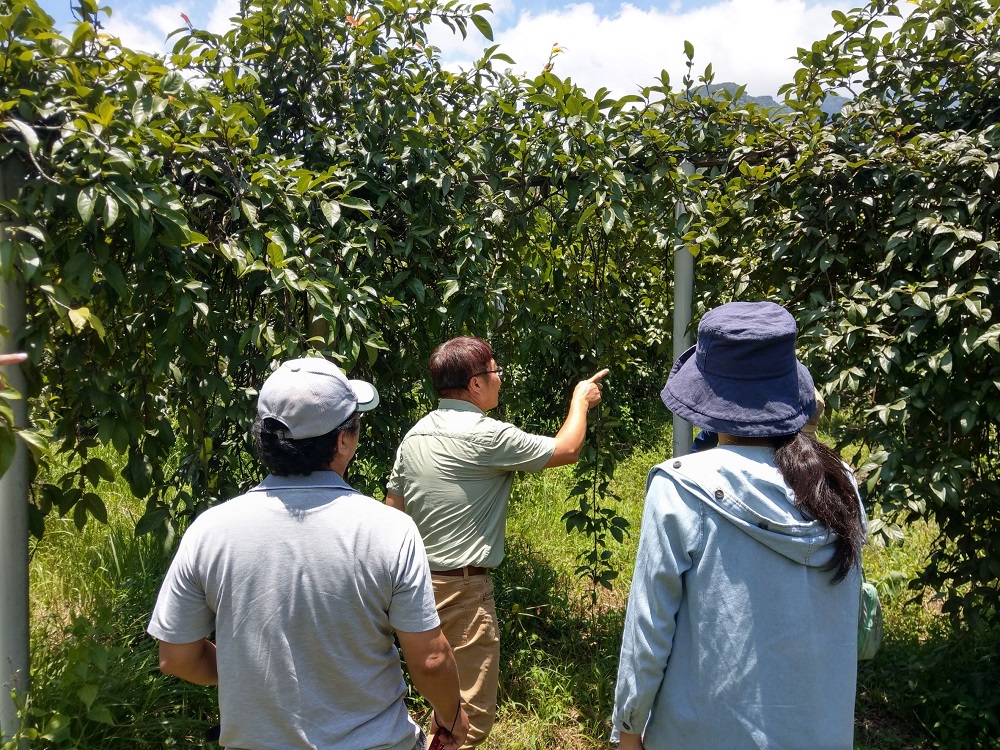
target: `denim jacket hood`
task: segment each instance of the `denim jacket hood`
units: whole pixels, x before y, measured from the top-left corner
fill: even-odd
[[[794,494],[773,464],[773,449],[769,447],[747,446],[722,446],[664,462],[650,472],[647,487],[658,470],[669,471],[679,485],[719,513],[735,526],[760,543],[789,559],[809,567],[823,567],[829,564],[835,552],[838,536],[818,521],[809,519],[796,507]]]

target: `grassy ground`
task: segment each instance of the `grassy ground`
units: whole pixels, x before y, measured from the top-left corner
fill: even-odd
[[[123,482],[100,489],[110,517],[107,527],[93,522],[78,531],[70,518],[49,518],[44,538],[30,545],[32,693],[27,700],[25,721],[31,746],[89,749],[188,747],[200,746],[206,727],[215,721],[216,707],[214,690],[193,686],[159,674],[155,641],[145,634],[145,627],[171,551],[158,545],[151,537],[135,538],[133,530],[142,511]]]
[[[34,692],[29,699],[25,724],[33,733],[32,747],[118,748],[216,747],[203,741],[204,731],[218,720],[214,692],[161,676],[156,668],[155,645],[143,631],[169,556],[149,538],[135,539],[130,532],[140,511],[123,488],[108,486],[101,489],[109,510],[109,527],[92,524],[79,533],[68,519],[50,519],[45,539],[31,546]],[[612,490],[623,499],[617,511],[632,523],[624,545],[613,544],[612,564],[621,572],[610,591],[594,588],[574,575],[578,555],[589,547],[584,536],[567,534],[560,517],[572,504],[567,498],[574,481],[572,469],[550,471],[517,481],[510,515],[507,558],[495,577],[502,632],[501,701],[497,727],[487,746],[491,750],[553,749],[578,750],[606,747],[622,622],[637,540],[646,472],[669,451],[669,428],[655,424],[639,436],[633,455],[619,466]],[[998,747],[997,715],[1000,704],[996,676],[997,636],[953,631],[939,613],[938,603],[929,597],[907,605],[914,595],[906,585],[929,555],[935,529],[924,525],[907,528],[904,542],[888,547],[869,547],[865,552],[867,577],[879,584],[885,609],[886,638],[877,658],[859,669],[856,745],[863,750],[915,750]]]
[[[649,467],[665,458],[658,448],[641,448],[617,469],[611,491],[623,499],[616,510],[630,522],[630,532],[623,545],[613,545],[611,563],[620,572],[610,591],[575,576],[579,555],[589,550],[588,539],[579,534],[568,534],[560,516],[576,504],[566,499],[574,483],[571,469],[552,471],[521,480],[514,497],[508,523],[507,558],[496,576],[498,608],[502,619],[501,700],[497,726],[487,746],[491,750],[566,749],[606,747],[624,612],[638,539],[646,477]]]

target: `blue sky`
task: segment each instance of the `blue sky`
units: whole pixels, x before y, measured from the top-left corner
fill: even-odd
[[[533,74],[544,65],[554,42],[564,50],[556,60],[556,72],[569,77],[592,92],[602,85],[621,95],[651,84],[664,68],[678,87],[684,71],[683,41],[691,41],[696,49],[695,70],[700,73],[711,62],[718,80],[747,84],[750,94],[774,95],[781,84],[791,80],[797,65],[790,59],[797,49],[833,32],[832,10],[850,10],[857,0],[634,0],[626,3],[604,0],[493,0],[495,41],[515,60],[514,70]],[[238,7],[238,0],[102,0],[114,12],[105,26],[128,46],[151,51],[166,51],[166,33],[182,25],[181,12],[187,13],[195,26],[221,32]],[[431,35],[447,63],[456,67],[473,60],[488,43],[473,30],[465,42],[442,29]],[[71,0],[40,0],[40,4],[65,28],[71,23]]]

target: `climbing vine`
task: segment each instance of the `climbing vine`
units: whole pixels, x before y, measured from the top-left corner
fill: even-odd
[[[785,91],[786,112],[767,112],[728,89],[714,90],[710,67],[696,76],[692,46],[679,90],[664,76],[633,95],[587,92],[558,75],[558,47],[542,70],[520,75],[496,46],[463,72],[447,71],[426,35],[427,24],[440,19],[460,33],[492,34],[483,5],[444,0],[246,1],[228,33],[181,28],[166,59],[129,50],[99,28],[95,0],[79,0],[80,23],[64,37],[34,0],[9,0],[0,6],[0,167],[24,174],[0,206],[0,275],[26,290],[29,322],[13,343],[27,352],[31,412],[70,472],[32,488],[31,529],[41,534],[48,514],[72,515],[80,526],[106,513],[98,487],[118,470],[146,507],[136,531],[169,537],[187,517],[234,494],[257,478],[245,444],[257,386],[277,360],[314,351],[377,383],[384,405],[369,421],[370,473],[358,481],[375,491],[405,426],[430,405],[424,367],[432,345],[459,332],[490,337],[513,373],[507,416],[527,425],[560,417],[573,383],[607,365],[613,372],[564,522],[590,537],[579,571],[601,586],[614,579],[607,551],[626,532],[609,491],[616,462],[632,439],[624,407],[653,398],[669,367],[670,257],[678,237],[698,258],[698,298],[702,307],[739,297],[783,300],[800,318],[804,354],[830,398],[856,428],[841,443],[864,446],[868,490],[886,514],[936,519],[944,536],[921,581],[951,593],[947,611],[977,624],[996,621],[999,568],[995,547],[998,395],[997,253],[998,0],[922,1],[888,33],[882,24],[899,9],[882,0],[837,17],[838,31],[801,53],[802,68]],[[856,96],[838,116],[822,112],[823,99],[836,90]],[[0,467],[12,451],[12,432],[0,429]],[[99,455],[106,445],[123,454],[114,470]]]

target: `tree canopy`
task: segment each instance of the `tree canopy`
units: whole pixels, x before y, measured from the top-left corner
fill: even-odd
[[[166,60],[128,49],[99,29],[95,0],[80,1],[84,21],[65,39],[34,0],[6,0],[0,8],[0,164],[19,173],[17,200],[3,202],[0,272],[24,286],[31,312],[18,344],[31,354],[34,416],[72,468],[59,481],[36,485],[32,499],[33,531],[42,533],[49,512],[104,519],[99,483],[114,471],[94,451],[109,444],[127,457],[122,472],[147,509],[136,530],[169,536],[184,518],[237,493],[257,476],[245,444],[258,386],[276,361],[314,350],[378,385],[384,404],[370,419],[369,482],[376,486],[402,431],[430,401],[424,366],[432,345],[461,332],[489,337],[510,374],[508,416],[539,427],[560,416],[575,380],[610,365],[610,388],[565,521],[598,540],[581,568],[605,583],[612,575],[605,546],[624,532],[606,487],[617,459],[631,444],[638,401],[652,398],[668,371],[672,255],[681,245],[697,255],[701,308],[732,299],[765,297],[784,302],[800,320],[802,353],[845,424],[841,445],[865,460],[868,499],[882,508],[874,529],[890,535],[892,518],[933,518],[944,536],[921,581],[950,593],[949,608],[972,624],[996,620],[1000,556],[997,534],[1000,324],[991,321],[1000,273],[996,241],[998,0],[922,0],[905,16],[883,0],[835,17],[839,30],[799,52],[800,70],[784,90],[784,112],[767,111],[728,90],[710,93],[711,69],[694,74],[694,49],[686,45],[689,74],[675,87],[666,76],[628,97],[588,92],[558,75],[558,47],[537,75],[517,75],[495,45],[465,71],[448,70],[426,35],[432,21],[491,37],[485,6],[427,0],[245,2],[225,35],[181,27]],[[854,96],[837,116],[821,112],[822,99],[834,91]]]

